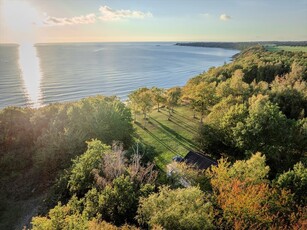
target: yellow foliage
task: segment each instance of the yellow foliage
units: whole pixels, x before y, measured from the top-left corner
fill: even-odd
[[[111,224],[104,221],[93,220],[88,223],[88,229],[91,230],[135,230],[139,229],[139,228],[132,226],[126,225],[119,227],[116,226]]]

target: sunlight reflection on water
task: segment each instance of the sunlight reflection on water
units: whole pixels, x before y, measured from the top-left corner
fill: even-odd
[[[36,108],[41,106],[42,104],[41,80],[42,76],[40,68],[39,57],[38,59],[37,54],[36,47],[32,44],[21,44],[19,47],[19,64],[22,80],[23,80],[25,95],[28,101],[28,105]]]

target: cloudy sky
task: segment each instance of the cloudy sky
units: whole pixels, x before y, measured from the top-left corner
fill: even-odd
[[[50,1],[36,0],[0,0],[0,43],[51,42],[86,42],[103,41],[107,42],[132,41],[246,41],[269,40],[307,40],[307,0],[180,0],[54,0]]]

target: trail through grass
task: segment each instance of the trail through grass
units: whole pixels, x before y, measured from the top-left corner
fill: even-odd
[[[197,150],[197,146],[193,139],[197,132],[199,125],[199,120],[194,118],[193,117],[193,113],[188,107],[184,106],[179,106],[181,107],[176,107],[169,121],[168,118],[168,112],[166,108],[162,108],[159,113],[157,110],[155,110],[149,114],[148,119],[145,125],[145,121],[140,114],[137,117],[137,121],[135,124],[137,134],[140,141],[146,144],[154,147],[157,152],[155,159],[156,164],[162,169],[160,170],[165,170],[165,166],[169,163],[174,156],[179,155],[183,157],[187,154],[189,150]]]

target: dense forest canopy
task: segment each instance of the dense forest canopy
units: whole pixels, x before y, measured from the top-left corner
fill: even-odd
[[[185,86],[168,89],[150,88],[141,88],[131,93],[127,105],[112,97],[97,96],[83,99],[77,102],[53,104],[37,109],[9,107],[0,111],[0,144],[1,188],[5,188],[1,198],[0,216],[7,210],[5,199],[22,199],[36,193],[46,192],[47,198],[40,211],[40,215],[32,219],[32,229],[136,229],[140,228],[161,229],[212,229],[216,228],[235,229],[302,229],[306,222],[307,159],[307,52],[270,52],[260,45],[244,49],[231,63],[215,67],[189,80]],[[176,165],[178,171],[167,177],[164,169],[154,165],[154,146],[147,146],[136,137],[133,125],[138,124],[146,131],[152,109],[159,111],[162,107],[167,108],[167,119],[171,120],[178,104],[195,113],[190,119],[198,119],[199,128],[195,134],[194,140],[202,152],[218,160],[218,165],[203,171],[183,162]],[[183,176],[191,185],[185,188],[180,182]],[[17,185],[20,189],[12,194]]]
[[[5,207],[10,205],[5,203],[8,200],[25,199],[34,193],[37,194],[44,192],[46,188],[49,188],[59,173],[71,165],[71,160],[85,151],[86,147],[86,141],[96,137],[105,143],[111,145],[114,140],[119,140],[126,149],[132,143],[133,128],[131,122],[131,114],[129,109],[115,97],[109,97],[97,96],[84,99],[77,102],[52,104],[37,109],[10,107],[4,109],[0,111],[0,164],[1,170],[0,174],[1,196],[1,202],[0,215],[5,213]]]
[[[295,53],[283,51],[279,52],[266,52],[262,46],[257,46],[243,51],[233,62],[223,66],[211,69],[205,73],[191,79],[183,88],[183,97],[192,104],[193,109],[207,113],[204,123],[199,132],[198,141],[204,151],[213,154],[220,154],[234,159],[243,158],[257,151],[265,153],[273,173],[288,170],[291,165],[305,157],[306,151],[306,127],[307,93],[306,81],[307,77],[307,53]],[[205,89],[209,87],[211,91],[204,99],[197,94],[204,95],[200,85]]]

